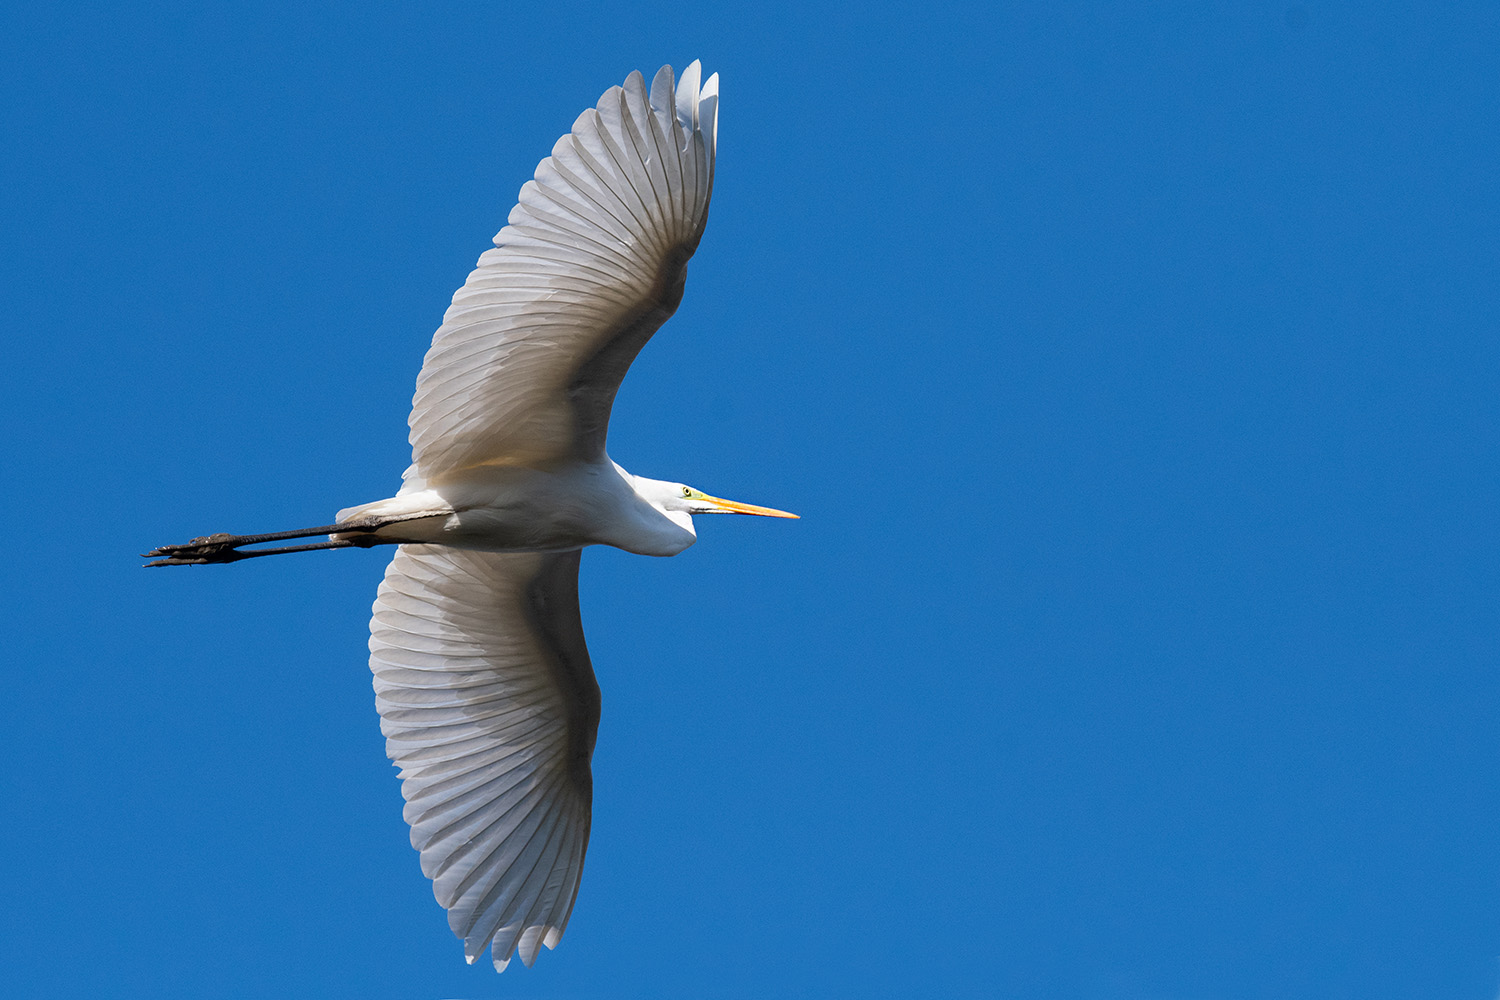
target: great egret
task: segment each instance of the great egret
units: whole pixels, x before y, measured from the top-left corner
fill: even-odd
[[[388,755],[399,767],[411,840],[471,964],[488,945],[497,971],[517,952],[526,965],[561,938],[576,897],[590,828],[591,758],[601,704],[580,621],[577,581],[581,547],[602,543],[645,555],[672,556],[695,542],[692,514],[727,513],[796,517],[789,513],[712,497],[685,485],[631,475],[607,456],[604,443],[612,402],[629,364],[681,301],[687,264],[704,230],[713,183],[718,95],[716,74],[703,83],[695,61],[675,86],[670,66],[659,70],[649,88],[637,72],[582,114],[520,191],[519,203],[448,309],[420,371],[410,422],[413,460],[396,497],[341,510],[334,525],[261,535],[214,535],[154,550],[152,566],[216,563],[310,549],[400,544],[378,591],[371,626],[371,667]],[[327,542],[256,549],[242,547],[324,534]]]

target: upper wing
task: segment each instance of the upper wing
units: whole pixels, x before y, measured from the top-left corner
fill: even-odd
[[[516,949],[529,967],[544,942],[550,949],[560,940],[576,897],[590,828],[591,758],[599,716],[599,692],[584,642],[577,597],[578,550],[556,554],[472,552],[433,546],[401,545],[379,589],[371,625],[371,665],[388,756],[400,767],[407,819],[426,874],[471,962],[490,944],[496,969],[503,969]]]
[[[585,110],[524,187],[508,222],[452,301],[423,364],[409,421],[415,466],[407,475],[432,484],[448,473],[482,464],[528,463],[567,456],[591,458],[602,454],[612,401],[627,368],[655,330],[675,311],[683,290],[687,263],[703,233],[712,189],[717,115],[717,75],[699,87],[699,63],[693,62],[674,89],[671,67],[661,68],[648,91],[639,72],[603,95],[596,109]]]

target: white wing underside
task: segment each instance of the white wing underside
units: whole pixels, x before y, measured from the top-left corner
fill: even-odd
[[[648,90],[639,72],[603,95],[596,108],[583,112],[520,191],[519,204],[452,302],[423,364],[410,421],[413,461],[403,492],[440,483],[446,475],[484,464],[529,464],[567,457],[590,459],[601,456],[613,397],[632,359],[680,301],[687,263],[704,231],[713,180],[718,95],[716,74],[699,87],[699,64],[694,62],[674,88],[671,67],[662,67]]]
[[[472,552],[434,546],[402,545],[389,567],[376,600],[370,644],[375,690],[389,757],[399,766],[412,842],[470,962],[490,946],[495,967],[502,970],[515,952],[530,966],[543,943],[554,948],[565,927],[578,889],[589,834],[591,789],[590,762],[599,711],[599,693],[584,643],[577,598],[578,551],[552,554]]]

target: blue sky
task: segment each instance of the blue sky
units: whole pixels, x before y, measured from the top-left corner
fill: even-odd
[[[1500,984],[1500,631],[1496,620],[1500,15],[1493,4],[980,4],[763,5],[727,14],[675,5],[284,6],[249,2],[230,7],[81,5],[0,13],[0,251],[9,361],[0,372],[11,486],[0,877],[0,992],[13,997],[553,997],[1493,998]],[[411,851],[377,724],[363,644],[385,552],[335,552],[173,572],[141,572],[136,552],[201,533],[298,527],[392,492],[408,457],[404,424],[418,365],[445,306],[557,135],[627,72],[698,59],[724,79],[716,200],[682,308],[637,362],[615,410],[610,453],[635,472],[801,513],[801,522],[708,519],[695,549],[668,561],[590,550],[581,600],[604,701],[589,866],[566,939],[531,970],[467,968]]]

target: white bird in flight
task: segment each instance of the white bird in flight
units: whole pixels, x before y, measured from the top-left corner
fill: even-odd
[[[687,265],[704,231],[713,184],[718,96],[717,74],[701,84],[697,61],[674,83],[671,67],[662,67],[648,88],[637,72],[582,114],[524,186],[507,223],[452,301],[423,363],[409,421],[413,460],[395,497],[341,510],[334,525],[261,535],[212,535],[151,551],[152,566],[215,563],[313,549],[399,544],[375,599],[369,646],[377,704],[389,756],[399,768],[412,842],[471,964],[488,946],[497,971],[517,953],[529,967],[543,946],[556,947],[575,902],[590,829],[591,771],[600,700],[580,621],[577,577],[582,547],[602,543],[643,555],[674,556],[695,542],[693,514],[797,515],[713,497],[686,485],[632,475],[607,456],[604,443],[613,399],[630,362],[681,301]],[[267,548],[247,546],[326,534],[327,542]]]

